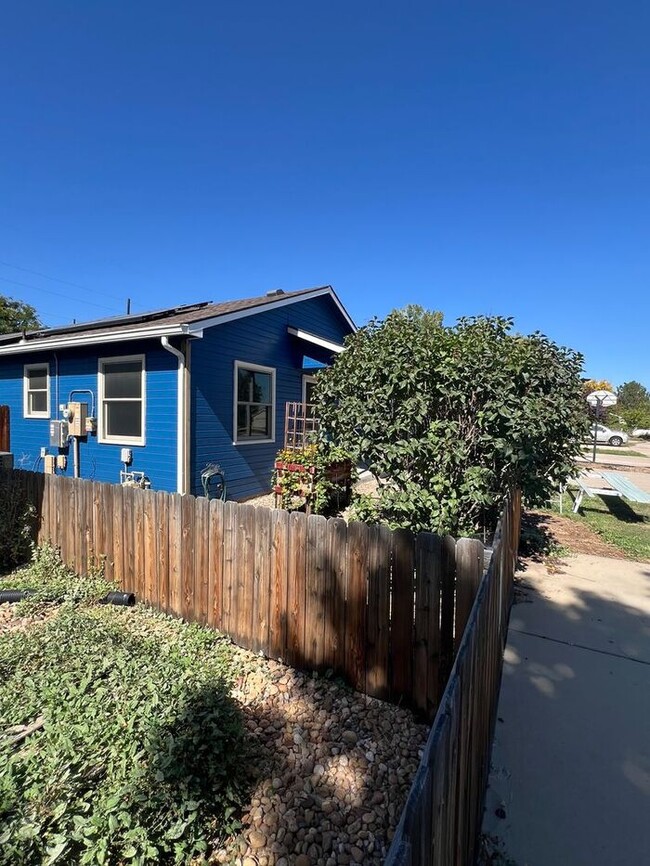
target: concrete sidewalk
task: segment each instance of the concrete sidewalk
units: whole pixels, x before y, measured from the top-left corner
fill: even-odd
[[[512,611],[496,727],[483,832],[501,840],[506,854],[519,866],[624,866],[650,862],[650,564],[578,555],[567,559],[564,573],[548,574],[543,565],[534,564],[521,575],[527,587]]]

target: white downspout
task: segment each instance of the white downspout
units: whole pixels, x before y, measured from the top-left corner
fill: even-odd
[[[162,335],[161,340],[162,347],[175,356],[178,360],[177,383],[177,492],[182,494],[187,492],[186,487],[185,457],[186,451],[186,409],[185,378],[186,362],[184,353],[170,344],[168,337]]]

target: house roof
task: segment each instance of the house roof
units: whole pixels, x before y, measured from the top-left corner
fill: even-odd
[[[177,335],[201,337],[204,329],[262,311],[295,303],[308,298],[326,295],[330,296],[352,330],[357,328],[330,285],[314,288],[288,292],[277,290],[261,296],[215,303],[204,302],[136,314],[107,318],[55,328],[43,329],[0,335],[0,355],[73,346],[115,342],[131,339]]]

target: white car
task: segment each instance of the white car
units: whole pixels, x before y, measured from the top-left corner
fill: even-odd
[[[590,431],[590,440],[592,443],[596,432],[596,441],[601,444],[607,444],[613,446],[620,446],[628,442],[628,435],[624,432],[608,428],[600,424],[592,425]]]
[[[646,438],[650,439],[650,428],[646,429],[642,428],[637,428],[632,431],[632,436],[640,438]]]

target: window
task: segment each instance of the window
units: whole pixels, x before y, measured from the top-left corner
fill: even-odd
[[[305,415],[308,419],[314,417],[314,402],[313,393],[316,382],[316,377],[312,375],[303,375],[302,380],[302,401],[305,406]]]
[[[125,357],[99,360],[98,392],[99,396],[99,434],[98,438],[99,442],[141,445],[145,444],[144,428],[145,424],[145,379],[144,356]]]
[[[314,402],[313,393],[316,382],[316,377],[313,375],[303,375],[302,384],[302,403],[309,405],[313,405]]]
[[[24,365],[24,418],[49,418],[50,414],[49,385],[49,364],[40,364]]]
[[[235,414],[234,423],[236,444],[274,441],[275,407],[275,369],[236,361],[235,366]]]

